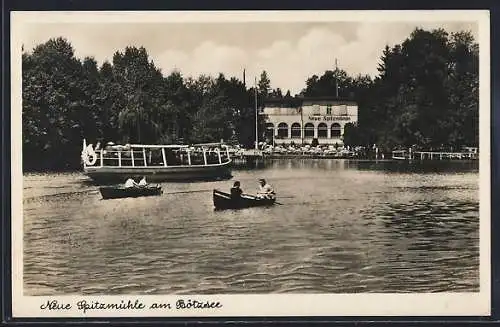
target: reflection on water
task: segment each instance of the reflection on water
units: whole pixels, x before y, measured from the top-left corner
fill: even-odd
[[[360,162],[341,160],[276,160],[254,169],[236,169],[233,173],[247,193],[256,192],[258,178],[265,177],[277,189],[279,205],[268,208],[220,211],[213,211],[211,190],[215,188],[228,189],[233,181],[190,183],[163,183],[164,196],[132,199],[101,200],[96,187],[89,185],[81,174],[27,174],[24,178],[24,282],[26,295],[79,294],[190,294],[291,292],[303,293],[412,292],[479,291],[479,209],[477,163],[442,163],[429,165],[387,162]]]

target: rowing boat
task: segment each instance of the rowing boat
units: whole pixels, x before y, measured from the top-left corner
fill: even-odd
[[[132,197],[137,198],[135,197],[150,196],[160,195],[163,193],[161,186],[148,186],[140,187],[142,186],[126,188],[122,186],[104,186],[99,188],[101,194],[104,199],[111,199]]]
[[[237,209],[254,207],[265,206],[270,206],[275,204],[275,199],[259,198],[255,196],[243,194],[239,199],[232,199],[230,194],[217,190],[213,190],[213,200],[215,208],[220,210],[227,209]]]

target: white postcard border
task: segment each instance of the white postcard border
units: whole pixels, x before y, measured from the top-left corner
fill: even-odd
[[[12,100],[11,115],[12,227],[12,313],[15,318],[28,317],[187,317],[216,316],[220,317],[237,316],[452,316],[488,316],[491,310],[490,191],[490,37],[489,11],[476,10],[437,10],[433,11],[345,11],[241,12],[11,12],[11,90]],[[109,296],[23,296],[23,199],[21,95],[22,86],[21,75],[21,38],[23,26],[30,23],[75,22],[95,23],[140,22],[235,22],[336,21],[392,22],[411,21],[425,22],[432,21],[477,21],[479,28],[480,60],[480,273],[480,293],[386,294],[306,294],[198,295],[177,295],[155,296],[131,295]],[[145,305],[145,309],[123,310],[90,310],[85,313],[76,307],[79,300],[119,303],[123,300],[139,301]],[[181,299],[185,301],[192,300],[220,302],[223,307],[215,309],[175,309],[176,302]],[[42,310],[41,306],[52,300],[73,305],[70,310]],[[169,303],[173,309],[148,309],[152,303]]]

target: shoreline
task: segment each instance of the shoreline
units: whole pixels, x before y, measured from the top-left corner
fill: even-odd
[[[437,159],[425,159],[399,160],[390,158],[388,159],[363,158],[341,157],[304,155],[265,155],[262,157],[256,158],[257,161],[270,160],[282,160],[284,159],[289,160],[293,159],[300,160],[344,160],[352,162],[362,162],[385,163],[393,162],[408,163],[423,163],[438,162],[447,163],[451,162],[456,163],[460,162],[469,163],[478,162],[478,159],[445,159],[441,160]],[[80,169],[47,170],[41,170],[34,169],[32,170],[23,170],[23,175],[32,174],[54,174],[77,173],[81,173],[84,171]],[[232,157],[233,163],[237,164],[248,161],[244,157]]]
[[[362,157],[362,156],[355,157],[351,156],[341,156],[325,155],[303,154],[264,154],[260,156],[253,157],[258,160],[267,159],[334,159],[339,160],[362,161],[387,162],[391,161],[398,162],[426,162],[430,161],[437,162],[435,161],[447,162],[470,161],[472,162],[480,160],[478,158],[474,159],[468,158],[459,159],[455,158],[431,159],[427,158],[423,159],[416,158],[410,159],[395,159],[389,156],[385,158]],[[246,160],[244,156],[235,156],[231,159],[236,160]]]

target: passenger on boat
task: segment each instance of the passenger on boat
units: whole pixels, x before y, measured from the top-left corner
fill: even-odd
[[[137,183],[133,180],[135,179],[130,178],[129,177],[125,183],[125,188],[131,188],[137,186]]]
[[[147,184],[145,176],[143,176],[138,185],[142,187],[148,186],[147,185]]]
[[[275,197],[275,193],[271,185],[267,184],[265,179],[261,179],[259,180],[260,186],[260,188],[257,194],[257,197],[262,198],[270,199],[274,199]]]
[[[230,190],[231,198],[234,199],[238,199],[240,198],[242,193],[243,193],[242,189],[240,187],[240,183],[239,181],[235,181],[232,188]]]

